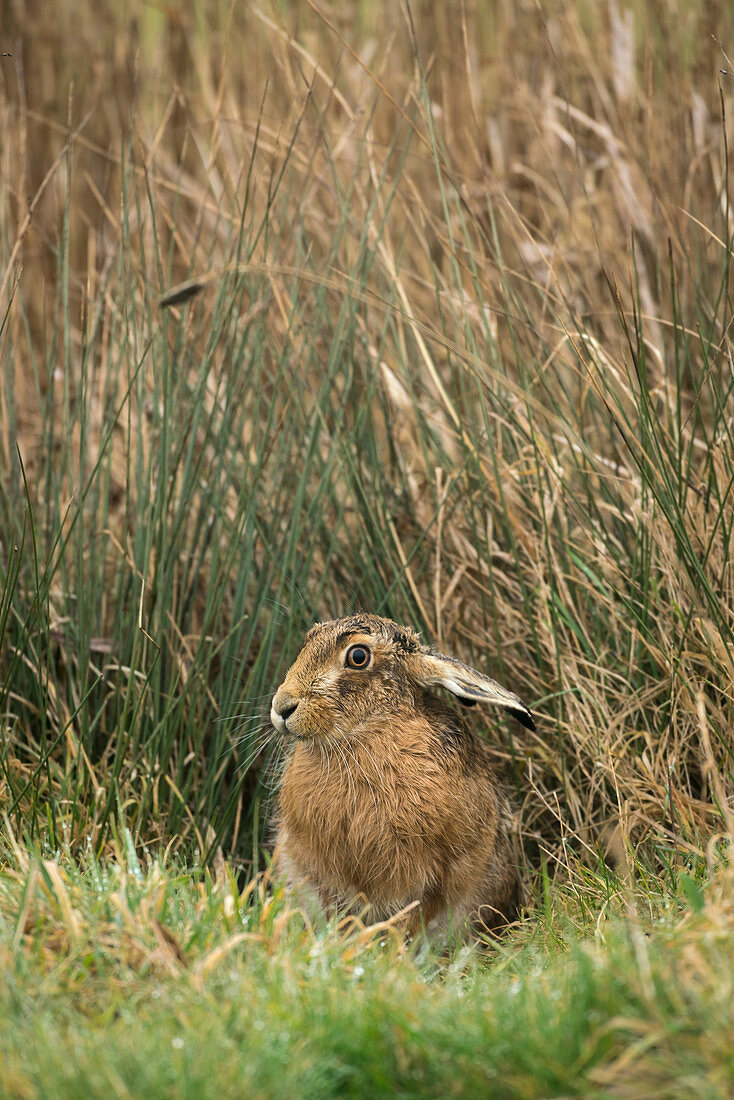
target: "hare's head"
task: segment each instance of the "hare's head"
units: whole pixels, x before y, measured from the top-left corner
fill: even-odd
[[[492,703],[506,708],[529,728],[534,728],[531,713],[518,697],[488,677],[451,657],[443,655],[422,644],[416,632],[387,619],[368,614],[316,624],[307,634],[302,648],[274,697],[271,709],[271,721],[281,733],[289,733],[301,740],[329,739],[359,735],[360,729],[401,716],[414,716],[422,710],[421,702],[427,689],[443,686],[468,705],[478,702]]]

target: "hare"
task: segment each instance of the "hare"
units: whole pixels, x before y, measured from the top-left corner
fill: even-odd
[[[410,931],[424,925],[428,933],[466,928],[468,922],[491,932],[515,918],[518,888],[509,831],[509,809],[491,767],[485,746],[465,727],[451,707],[431,690],[443,686],[468,705],[481,701],[505,707],[527,727],[534,729],[532,714],[519,698],[485,675],[422,644],[415,630],[369,613],[314,625],[272,701],[271,720],[277,730],[295,742],[283,774],[276,812],[276,868],[292,882],[309,885],[325,910],[366,908],[372,920],[387,919],[411,905]]]

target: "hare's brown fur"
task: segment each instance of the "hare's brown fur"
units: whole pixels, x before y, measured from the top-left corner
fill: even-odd
[[[420,906],[412,921],[432,927],[459,926],[470,918],[486,928],[496,928],[515,917],[518,878],[508,829],[509,811],[484,748],[446,703],[428,691],[425,684],[444,683],[463,697],[474,691],[531,718],[517,698],[477,672],[422,645],[413,630],[374,616],[362,615],[314,626],[273,702],[273,722],[298,738],[282,779],[277,812],[277,859],[290,878],[313,886],[324,908],[355,908],[366,903],[373,918],[385,918],[417,901]],[[346,668],[344,654],[357,644],[369,650],[371,664],[363,670]]]

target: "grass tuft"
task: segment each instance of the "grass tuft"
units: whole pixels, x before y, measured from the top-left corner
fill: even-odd
[[[734,1068],[731,1051],[732,871],[722,866],[702,889],[690,878],[682,889],[647,880],[626,888],[618,878],[586,875],[583,912],[572,892],[556,891],[549,921],[527,921],[515,936],[482,952],[463,948],[442,959],[425,946],[407,950],[394,932],[333,923],[316,929],[261,877],[241,889],[227,864],[202,878],[157,858],[140,863],[130,837],[112,860],[50,861],[30,854],[0,876],[0,952],[5,978],[0,996],[4,1086],[8,1095],[99,1096],[107,1093],[206,1096],[239,1091],[246,1080],[258,1097],[302,1096],[477,1095],[488,1089],[501,1096],[727,1096]]]

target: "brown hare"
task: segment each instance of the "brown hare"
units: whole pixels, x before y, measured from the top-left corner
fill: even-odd
[[[307,633],[303,647],[272,700],[271,719],[276,729],[296,742],[283,773],[277,808],[276,868],[292,882],[313,888],[324,910],[366,908],[371,919],[386,919],[417,901],[410,919],[410,930],[455,931],[472,922],[481,929],[495,930],[515,917],[518,882],[508,827],[509,809],[490,764],[487,751],[432,688],[445,687],[467,705],[482,702],[504,706],[525,725],[534,729],[532,714],[519,698],[485,675],[422,644],[416,631],[368,613],[317,624]]]

